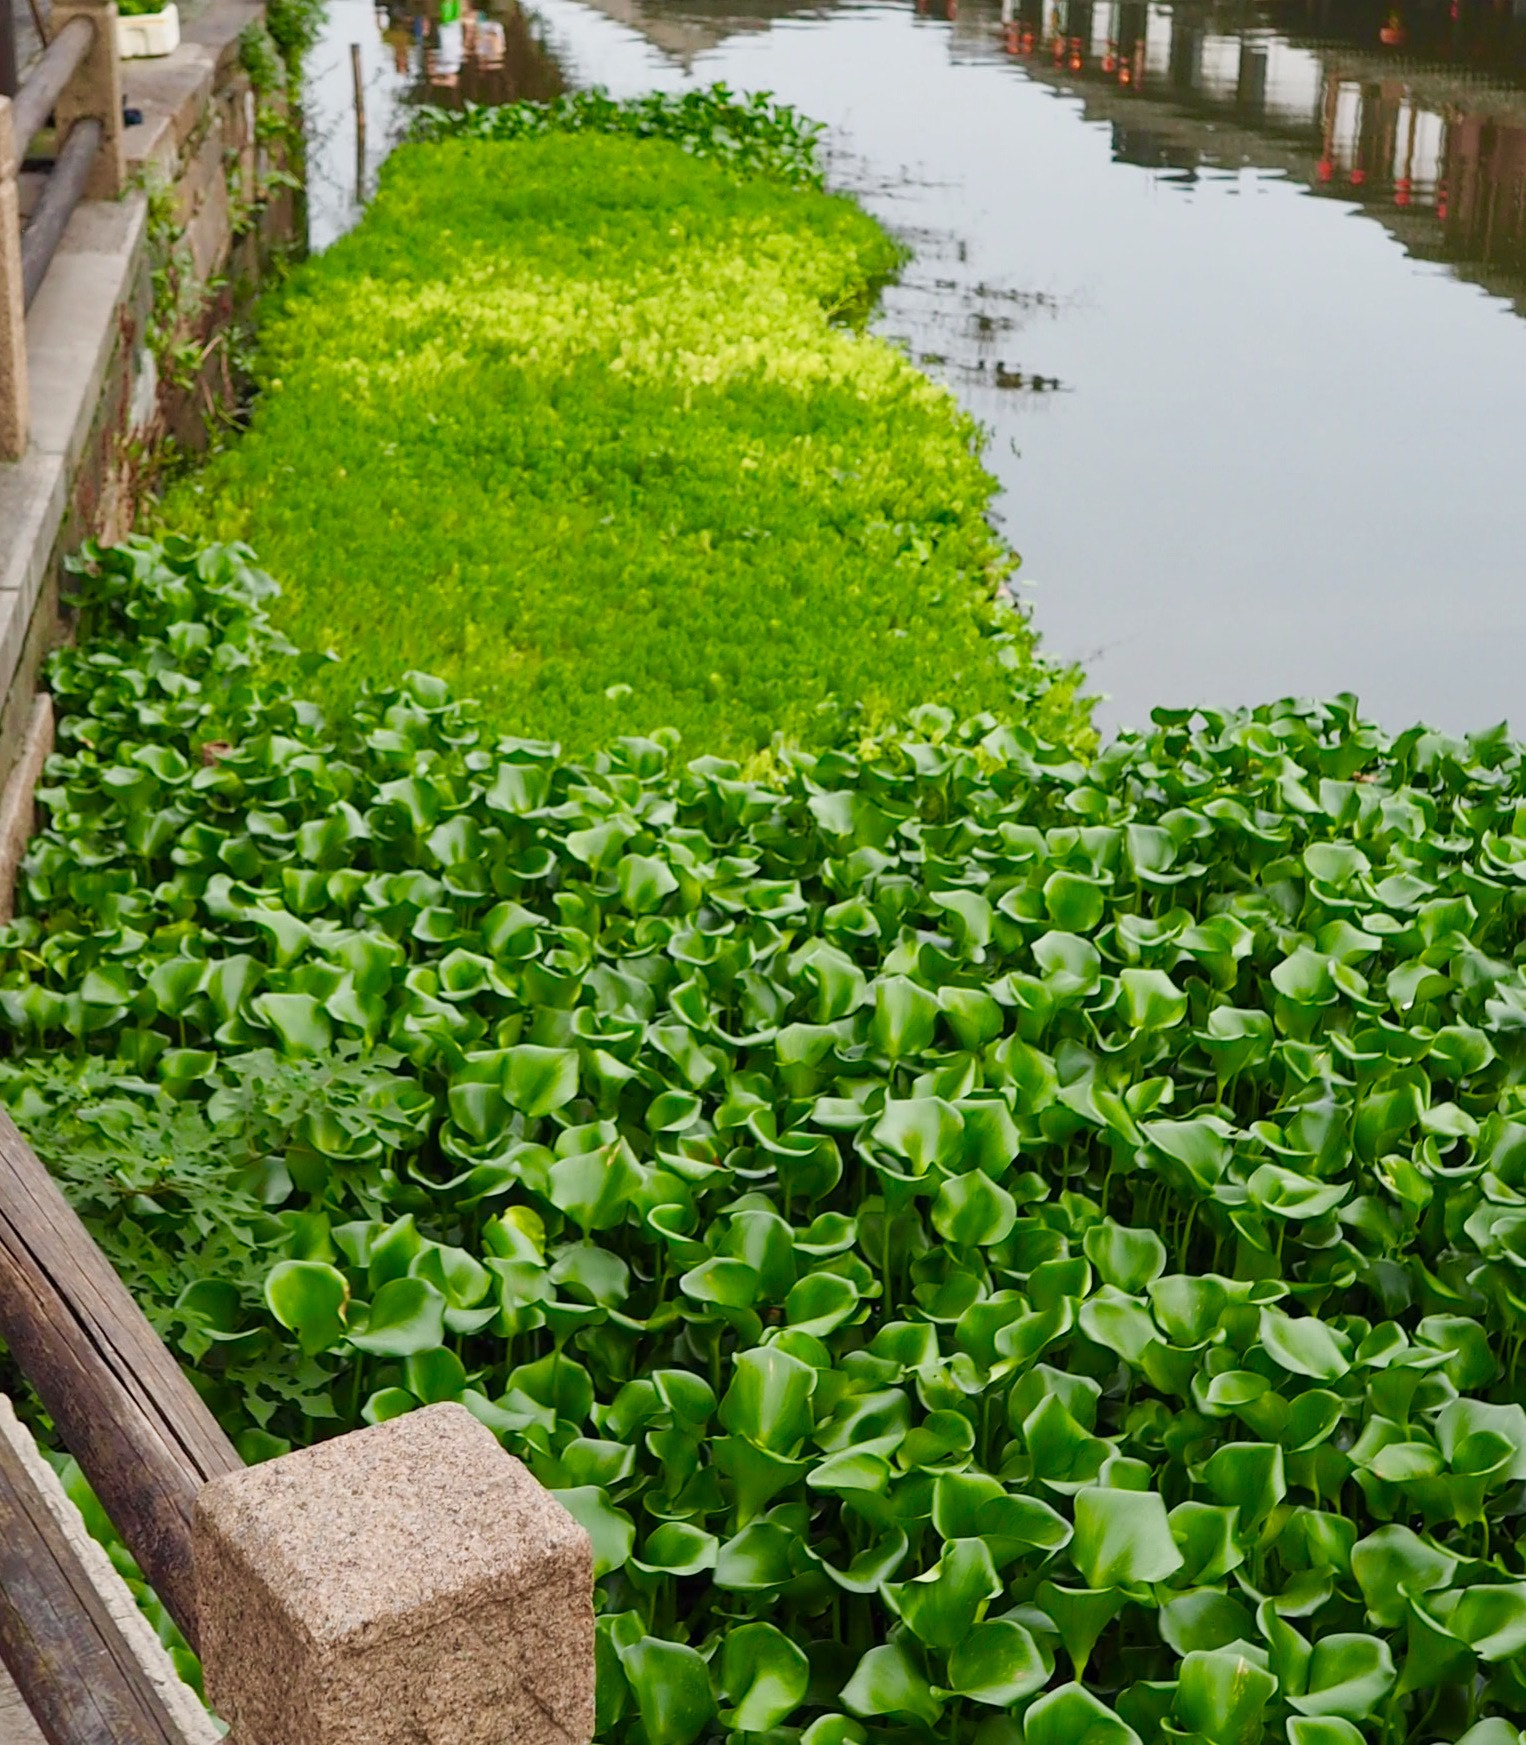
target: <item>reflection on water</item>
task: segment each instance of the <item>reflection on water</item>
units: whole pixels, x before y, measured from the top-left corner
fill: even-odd
[[[1451,263],[1512,299],[1526,293],[1526,98],[1513,85],[1526,82],[1526,31],[1506,9],[1469,0],[1413,8],[1377,8],[1318,0],[1255,9],[1244,14],[1124,0],[1114,4],[1008,0],[1000,15],[999,51],[1023,64],[1033,77],[1082,94],[1090,112],[1111,120],[1117,157],[1191,178],[1203,166],[1245,161],[1297,175],[1318,192],[1358,203],[1381,218],[1416,256]],[[994,52],[988,17],[976,14],[970,46],[976,54]]]
[[[566,87],[531,18],[512,0],[494,0],[487,6],[462,5],[459,0],[395,0],[387,6],[368,0],[328,0],[322,35],[307,63],[305,87],[308,148],[309,247],[320,251],[358,222],[380,165],[405,132],[410,108],[420,101],[454,108],[466,102],[501,103],[523,99],[548,100]],[[360,73],[361,116],[357,138],[356,55]]]
[[[390,5],[383,34],[392,51],[396,74],[411,81],[412,98],[455,108],[464,103],[500,104],[522,100],[547,101],[566,89],[560,72],[526,16],[513,1],[498,10],[461,9],[434,1],[430,6]]]
[[[1455,0],[1443,55],[1433,14],[1341,5],[1041,0],[534,0],[568,77],[625,91],[723,78],[739,89],[767,89],[828,123],[832,182],[854,192],[916,250],[904,280],[887,293],[880,326],[950,384],[990,434],[986,457],[1002,488],[997,512],[1019,551],[1037,623],[1053,653],[1082,660],[1110,700],[1103,720],[1137,724],[1154,704],[1237,703],[1349,689],[1394,728],[1422,716],[1454,731],[1519,717],[1525,649],[1526,321],[1522,321],[1519,36],[1472,0]]]

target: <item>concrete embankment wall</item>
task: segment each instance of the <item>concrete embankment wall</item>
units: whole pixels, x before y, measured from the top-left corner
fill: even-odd
[[[125,105],[139,117],[122,134],[131,184],[120,200],[81,202],[25,319],[31,409],[29,446],[18,464],[0,464],[0,783],[24,760],[36,762],[47,735],[46,711],[34,706],[45,653],[67,632],[65,558],[88,538],[115,539],[130,531],[140,488],[169,440],[193,446],[237,390],[231,338],[274,254],[297,241],[298,208],[287,185],[293,138],[286,92],[272,83],[240,40],[264,18],[259,0],[210,0],[170,57],[121,64]],[[29,820],[30,807],[0,807],[0,906]],[[37,195],[41,178],[21,174],[22,212]]]

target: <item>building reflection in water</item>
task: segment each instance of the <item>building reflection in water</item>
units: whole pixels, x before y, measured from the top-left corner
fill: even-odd
[[[1092,116],[1111,123],[1115,156],[1190,182],[1202,168],[1272,167],[1304,181],[1317,193],[1358,203],[1380,218],[1417,257],[1442,261],[1526,308],[1526,90],[1526,1],[1448,0],[1399,8],[1318,0],[1239,6],[1152,3],[1148,0],[1000,0],[999,16],[989,0],[946,0],[915,0],[918,10],[953,22],[967,52],[1001,55],[1021,63],[1029,75],[1077,93]]]
[[[492,104],[529,99],[543,102],[561,93],[566,87],[554,60],[529,18],[513,0],[485,9],[473,5],[470,0],[425,0],[425,4],[377,6],[377,23],[392,53],[396,74],[414,81],[414,99],[453,106],[468,102]]]

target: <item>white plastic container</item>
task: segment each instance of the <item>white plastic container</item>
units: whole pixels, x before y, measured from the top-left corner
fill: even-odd
[[[119,58],[126,59],[162,57],[173,52],[180,43],[180,27],[177,5],[172,1],[156,13],[124,16],[119,14],[116,23]]]

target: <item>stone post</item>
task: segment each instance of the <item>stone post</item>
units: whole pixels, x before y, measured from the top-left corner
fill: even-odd
[[[0,463],[20,460],[26,451],[29,414],[26,342],[20,240],[20,220],[16,157],[10,99],[0,95]]]
[[[591,1547],[586,1534],[561,1505],[462,1406],[442,1403],[213,1481],[197,1497],[192,1532],[201,1653],[209,1701],[230,1726],[232,1745],[589,1745],[594,1727],[594,1642]]]
[[[96,28],[92,46],[57,102],[55,112],[61,142],[74,120],[93,117],[101,121],[104,135],[83,194],[89,200],[117,199],[125,187],[126,173],[122,133],[122,91],[116,33],[116,0],[55,0],[50,17],[55,33],[70,17],[83,16]]]

